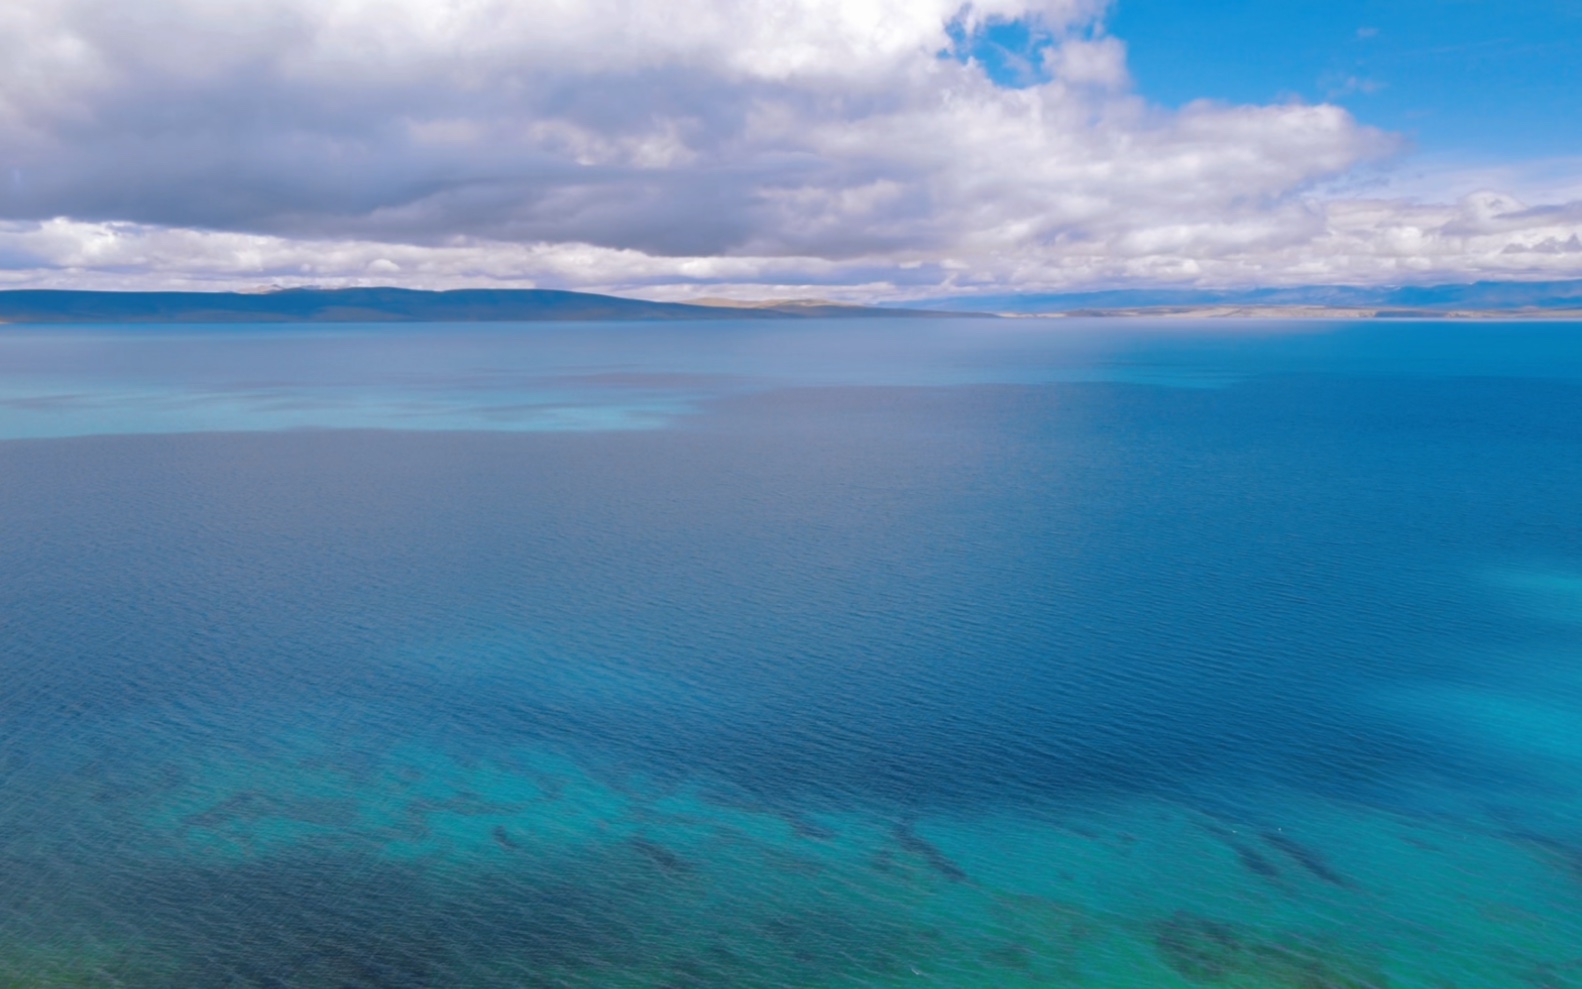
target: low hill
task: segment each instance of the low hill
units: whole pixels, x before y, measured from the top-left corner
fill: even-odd
[[[580,321],[688,320],[934,316],[957,314],[830,304],[811,305],[795,301],[768,304],[698,305],[656,302],[589,293],[549,290],[504,290],[470,289],[435,292],[384,287],[335,289],[290,289],[261,293],[201,292],[102,292],[55,290],[0,290],[0,323],[166,323]]]
[[[924,299],[905,303],[908,307],[956,312],[969,310],[1019,314],[1121,311],[1138,313],[1146,310],[1228,308],[1264,310],[1282,308],[1401,311],[1415,314],[1458,311],[1509,312],[1544,310],[1576,310],[1582,307],[1582,279],[1544,282],[1485,282],[1423,286],[1319,286],[1239,290],[1129,289],[1059,294],[1007,294]]]

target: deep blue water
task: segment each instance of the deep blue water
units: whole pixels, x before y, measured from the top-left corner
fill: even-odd
[[[922,322],[259,328],[0,328],[0,959],[0,987],[945,986],[1580,987],[1582,968],[1582,326],[1532,323],[1247,324],[948,320]]]

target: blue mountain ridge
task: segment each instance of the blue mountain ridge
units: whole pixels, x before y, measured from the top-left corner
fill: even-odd
[[[214,292],[105,292],[62,290],[0,290],[0,323],[170,323],[560,321],[690,320],[939,316],[951,313],[816,303],[794,303],[740,308],[657,302],[590,293],[532,289],[474,289],[427,291],[387,287],[327,289],[298,288],[258,293]]]
[[[346,288],[296,288],[265,292],[111,292],[41,289],[0,291],[0,323],[272,323],[711,320],[941,316],[995,313],[1051,313],[1205,306],[1310,306],[1431,312],[1463,310],[1536,311],[1582,308],[1582,279],[1545,282],[1506,282],[1394,287],[1322,286],[1234,290],[1124,289],[1052,294],[1018,293],[930,298],[872,306],[796,302],[733,306],[657,302],[593,293],[538,289],[470,289],[431,291],[386,287]]]

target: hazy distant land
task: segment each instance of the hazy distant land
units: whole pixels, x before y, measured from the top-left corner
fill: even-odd
[[[1485,319],[1582,320],[1582,307],[1566,309],[1548,309],[1528,307],[1511,309],[1358,308],[1290,305],[1242,306],[1218,305],[1061,310],[1046,312],[1001,312],[993,315],[1005,318],[1065,318],[1096,317],[1110,318],[1139,317],[1196,319],[1301,319],[1324,320],[1366,319]]]
[[[788,300],[765,303],[733,303],[710,299],[701,304],[669,303],[570,291],[468,289],[437,292],[378,287],[334,289],[292,289],[253,293],[221,292],[104,292],[53,290],[0,291],[0,322],[66,324],[97,323],[259,323],[292,322],[331,323],[535,321],[623,321],[803,318],[945,317],[962,315],[959,310],[935,311],[845,305],[821,300]]]
[[[1334,286],[1228,291],[1146,289],[1063,294],[1024,294],[967,296],[871,306],[812,299],[737,300],[705,297],[688,303],[660,302],[582,292],[530,289],[424,291],[385,287],[326,289],[298,288],[261,292],[104,292],[61,290],[0,290],[0,322],[32,324],[156,323],[336,323],[539,321],[614,321],[992,316],[1007,317],[1148,317],[1292,319],[1368,319],[1401,318],[1582,320],[1582,281],[1540,283],[1488,282],[1460,285],[1369,288]]]
[[[1499,318],[1582,319],[1582,279],[1544,282],[1489,282],[1417,286],[1310,286],[1232,290],[1171,289],[1124,289],[1058,294],[1024,293],[964,296],[916,301],[907,304],[920,308],[954,311],[986,311],[1006,316],[1164,316],[1202,318],[1286,318],[1309,319],[1392,318]]]

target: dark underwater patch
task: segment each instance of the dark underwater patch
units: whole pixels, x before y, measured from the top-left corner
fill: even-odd
[[[518,850],[521,846],[510,834],[503,825],[496,825],[491,831],[491,835],[494,841],[503,848],[510,850]]]
[[[838,833],[833,829],[818,823],[806,815],[792,811],[783,811],[780,816],[790,825],[793,831],[798,837],[818,841],[829,841],[838,837]]]
[[[1235,853],[1240,864],[1249,872],[1262,878],[1269,879],[1278,879],[1282,873],[1268,859],[1246,844],[1241,842],[1233,842],[1229,845]]]
[[[1231,925],[1181,912],[1156,924],[1154,932],[1155,948],[1161,958],[1174,970],[1191,981],[1211,983],[1224,981],[1241,968],[1245,947]]]
[[[1536,850],[1544,860],[1551,863],[1574,883],[1582,884],[1582,844],[1576,844],[1548,836],[1527,832],[1514,832],[1509,835],[1509,839],[1518,844]]]
[[[1264,830],[1259,833],[1259,837],[1266,843],[1282,852],[1315,877],[1329,884],[1344,888],[1350,888],[1355,884],[1337,871],[1317,852],[1280,831]]]
[[[1242,839],[1238,830],[1221,823],[1210,816],[1194,817],[1194,823],[1223,843],[1232,851],[1241,866],[1249,873],[1271,881],[1279,879],[1281,874],[1278,868],[1265,856]]]
[[[1170,968],[1191,982],[1207,985],[1230,984],[1253,986],[1263,989],[1389,989],[1386,977],[1334,952],[1321,954],[1315,946],[1296,948],[1281,944],[1233,924],[1181,911],[1152,925],[1155,953]]]
[[[909,853],[921,857],[933,871],[952,882],[966,882],[969,878],[968,874],[947,856],[936,846],[916,834],[909,822],[903,822],[895,826],[892,832],[893,836],[900,848]]]
[[[633,836],[627,843],[645,859],[658,867],[664,872],[673,876],[689,875],[697,871],[696,866],[660,843],[641,836]]]

